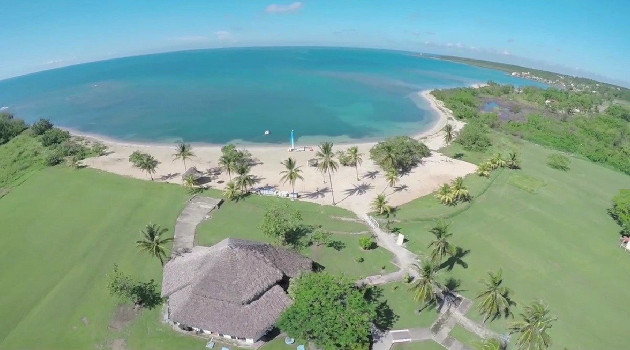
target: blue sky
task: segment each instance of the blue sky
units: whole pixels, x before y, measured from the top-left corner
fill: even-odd
[[[146,53],[187,49],[238,46],[306,45],[373,47],[455,55],[518,64],[602,79],[630,86],[630,22],[627,17],[630,12],[630,0],[573,1],[557,0],[484,1],[480,0],[394,0],[314,0],[277,2],[266,0],[184,0],[111,0],[103,1],[81,0],[0,0],[0,78],[78,63]]]

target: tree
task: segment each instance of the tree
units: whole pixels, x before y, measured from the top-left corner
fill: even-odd
[[[520,161],[516,152],[510,152],[508,156],[508,160],[506,162],[507,166],[511,169],[519,169],[520,167]]]
[[[358,168],[358,166],[362,164],[362,160],[363,154],[359,152],[359,150],[357,146],[351,146],[347,151],[347,155],[346,155],[350,164],[352,164],[355,168],[356,175],[357,177],[357,181],[359,181]]]
[[[469,191],[466,186],[464,186],[462,177],[457,177],[453,182],[451,186],[451,192],[455,200],[458,200],[467,201],[470,199],[470,195]]]
[[[20,134],[21,133],[28,128],[28,126],[23,119],[15,118],[12,114],[0,111],[0,145],[4,144]]]
[[[490,161],[492,166],[494,169],[499,168],[503,168],[507,166],[507,162],[502,158],[502,154],[501,153],[497,153]]]
[[[453,141],[455,134],[454,136],[455,131],[453,125],[451,124],[446,124],[443,129],[443,130],[445,133],[444,137],[444,141],[447,145],[451,143]]]
[[[510,297],[511,290],[503,285],[502,272],[500,269],[497,273],[488,272],[488,278],[479,282],[484,285],[484,289],[475,297],[481,301],[478,305],[478,309],[483,318],[484,324],[488,320],[492,321],[502,316],[507,317],[513,315],[510,308],[516,304]]]
[[[148,282],[142,282],[136,281],[130,276],[118,270],[118,265],[114,265],[112,273],[108,274],[108,283],[107,288],[110,294],[115,297],[133,302],[136,305],[144,307],[151,308],[161,304],[163,300],[161,297],[156,284],[153,279]]]
[[[338,165],[334,158],[333,143],[329,142],[325,142],[319,145],[319,150],[316,154],[318,161],[318,168],[320,172],[328,174],[331,190],[332,200],[332,204],[335,205],[334,191],[333,186],[332,180],[331,173],[337,171]]]
[[[54,146],[60,144],[65,141],[70,139],[71,135],[68,131],[53,127],[53,128],[46,130],[43,134],[41,138],[41,142],[43,146],[47,147]]]
[[[450,233],[448,233],[448,224],[442,220],[436,221],[436,225],[429,230],[436,238],[428,246],[428,248],[432,248],[430,255],[431,260],[434,264],[438,265],[442,263],[443,258],[452,253],[454,248],[448,240],[453,235]]]
[[[243,164],[239,164],[235,172],[239,175],[235,179],[235,184],[240,190],[242,194],[246,194],[249,186],[253,186],[256,182],[256,178],[249,173],[251,169],[249,165]]]
[[[359,246],[360,246],[362,250],[369,250],[373,248],[375,244],[371,237],[361,237],[359,240]]]
[[[613,204],[609,211],[610,216],[615,220],[622,229],[621,233],[625,236],[630,236],[630,189],[622,189],[612,200]]]
[[[227,199],[232,201],[237,199],[240,197],[240,193],[239,189],[233,181],[231,181],[227,183],[223,194]]]
[[[228,154],[223,154],[219,159],[218,163],[220,164],[218,165],[228,173],[230,183],[232,181],[231,174],[235,167],[234,159]]]
[[[296,244],[298,239],[297,234],[301,226],[302,218],[301,213],[285,204],[275,204],[269,207],[268,207],[263,217],[263,221],[259,227],[263,234],[275,240],[279,244],[283,245],[290,244]]]
[[[525,307],[523,313],[521,314],[522,320],[513,323],[509,328],[511,334],[518,334],[518,338],[516,342],[516,348],[524,350],[544,350],[551,346],[551,338],[547,331],[552,327],[552,323],[558,319],[554,316],[550,315],[550,309],[541,301],[534,301],[533,303]]]
[[[488,339],[484,339],[478,342],[474,343],[474,345],[475,349],[480,350],[504,350],[504,347],[500,339],[494,338],[490,338]]]
[[[166,238],[162,238],[162,235],[169,230],[153,223],[146,225],[145,229],[141,230],[142,239],[136,242],[139,250],[144,251],[157,258],[160,260],[161,265],[164,265],[164,260],[167,256],[166,251],[165,244],[174,240],[172,237]]]
[[[295,159],[290,157],[281,163],[286,169],[280,172],[282,175],[281,179],[285,184],[288,180],[292,187],[292,192],[295,193],[295,183],[297,179],[303,180],[303,176],[301,175],[302,169],[301,171],[301,166],[297,166]]]
[[[388,169],[385,175],[385,177],[389,187],[393,188],[399,181],[400,179],[398,170],[394,168],[389,168],[391,169]]]
[[[492,145],[490,138],[489,138],[487,129],[483,126],[476,123],[468,123],[460,132],[456,141],[454,141],[462,145],[465,150],[471,151],[475,151],[480,152],[485,150]]]
[[[413,266],[418,272],[419,276],[411,286],[410,289],[413,293],[413,298],[415,301],[423,303],[425,305],[429,305],[438,301],[438,292],[442,289],[442,285],[437,281],[438,273],[437,267],[430,261],[426,260],[420,265],[415,263]]]
[[[222,154],[219,160],[219,164],[228,174],[231,182],[232,180],[231,173],[236,171],[239,167],[244,166],[250,166],[251,160],[251,155],[248,151],[244,150],[238,150],[235,145],[231,144],[222,147],[221,150]]]
[[[292,337],[304,339],[314,342],[318,347],[326,350],[341,349],[368,350],[371,343],[371,330],[372,324],[378,317],[377,309],[379,302],[370,297],[369,290],[356,286],[354,282],[342,276],[336,276],[326,273],[308,273],[300,276],[292,280],[289,289],[289,294],[294,302],[281,316],[277,324],[280,329]]]
[[[174,160],[181,159],[182,159],[184,166],[184,171],[186,171],[187,170],[186,165],[186,159],[189,159],[194,156],[194,153],[192,152],[192,148],[190,144],[180,143],[176,146],[176,152],[172,155],[174,156]]]
[[[370,149],[370,158],[384,170],[395,169],[402,172],[408,171],[422,161],[422,158],[429,156],[431,153],[427,146],[419,141],[407,136],[400,136],[389,138],[377,144]]]
[[[450,185],[445,183],[440,188],[435,196],[436,198],[440,200],[441,203],[447,205],[451,205],[455,204],[456,201],[452,191]]]
[[[380,194],[372,201],[371,205],[373,210],[378,212],[379,214],[380,215],[387,214],[387,215],[391,213],[393,209],[388,203],[388,201],[385,195],[381,194]]]
[[[492,170],[492,166],[491,163],[486,161],[480,164],[476,172],[479,176],[489,177]]]
[[[154,157],[149,154],[138,151],[135,151],[130,155],[129,160],[133,166],[142,170],[146,172],[150,175],[152,181],[153,179],[153,175],[156,171],[157,166],[159,163]]]

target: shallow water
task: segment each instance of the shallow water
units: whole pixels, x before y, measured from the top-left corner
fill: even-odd
[[[290,130],[294,129],[297,139],[346,141],[375,139],[400,134],[414,134],[429,128],[436,118],[426,102],[417,96],[417,92],[425,89],[454,87],[492,81],[517,85],[540,85],[534,82],[509,76],[503,72],[421,57],[411,53],[393,51],[338,48],[235,48],[176,52],[116,59],[67,67],[0,81],[0,106],[6,106],[17,116],[31,121],[49,117],[55,124],[84,132],[128,141],[224,143],[235,140],[246,143],[288,143]]]

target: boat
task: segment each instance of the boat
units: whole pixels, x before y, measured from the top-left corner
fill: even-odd
[[[267,129],[264,133],[265,135],[269,135],[270,133],[269,129],[268,131]]]

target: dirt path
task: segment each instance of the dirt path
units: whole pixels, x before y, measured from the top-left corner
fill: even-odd
[[[195,244],[196,230],[198,224],[209,217],[210,212],[218,207],[223,200],[201,196],[195,196],[189,200],[188,204],[177,218],[175,227],[173,247],[171,255],[176,255],[191,250]]]

